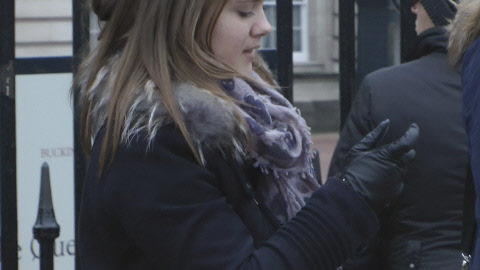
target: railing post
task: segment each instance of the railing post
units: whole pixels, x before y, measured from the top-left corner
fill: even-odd
[[[293,104],[293,29],[293,5],[292,0],[277,0],[277,49],[278,67],[277,72],[279,85],[283,91],[283,93],[288,100]]]
[[[16,116],[15,111],[15,76],[14,71],[15,49],[15,0],[0,0],[0,66],[0,238],[0,261],[2,270],[18,270],[18,264],[17,194],[16,178],[16,125],[15,120]]]
[[[390,0],[357,0],[358,8],[358,35],[357,44],[358,60],[356,76],[356,85],[355,90],[357,90],[359,83],[363,80],[365,76],[374,71],[387,66],[391,65],[391,60],[389,57],[390,52],[389,35],[390,22],[394,11],[391,8]]]
[[[353,97],[353,92],[355,87],[356,69],[356,56],[355,52],[356,48],[355,35],[355,0],[339,0],[339,44],[340,50],[339,54],[340,62],[340,120],[341,125],[340,128],[341,130],[350,110]]]
[[[73,120],[74,126],[74,180],[75,186],[74,190],[75,204],[75,239],[78,240],[78,219],[85,174],[86,163],[82,149],[80,135],[80,117],[79,98],[76,93],[73,98],[74,110]],[[84,50],[87,44],[88,46],[90,25],[89,24],[89,11],[86,0],[72,0],[73,30],[73,75],[75,75],[81,62],[82,50]],[[75,270],[81,270],[78,254],[77,252],[75,255]]]
[[[44,162],[41,169],[41,179],[39,203],[37,218],[36,222],[33,228],[33,234],[35,239],[39,242],[40,248],[40,270],[54,270],[54,247],[55,239],[59,236],[60,228],[56,221],[53,206],[51,192],[49,169],[48,163]]]
[[[401,61],[402,63],[407,61],[408,56],[411,52],[413,44],[414,46],[416,41],[417,37],[415,30],[415,15],[411,11],[411,7],[413,4],[413,0],[403,0],[405,1],[400,1],[400,5],[401,9],[400,8],[401,18]]]

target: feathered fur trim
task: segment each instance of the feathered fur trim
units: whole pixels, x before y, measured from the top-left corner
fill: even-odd
[[[459,66],[463,57],[468,48],[480,35],[480,0],[462,0],[458,6],[458,10],[455,19],[448,28],[450,33],[449,48],[449,62],[453,65]]]
[[[243,151],[247,132],[235,117],[235,106],[204,89],[199,88],[191,84],[174,82],[172,87],[186,126],[192,140],[195,145],[204,164],[203,152],[208,149],[217,149],[225,155],[232,155],[238,162],[245,159],[246,153]],[[162,126],[173,122],[162,101],[159,91],[153,81],[147,81],[142,89],[131,102],[121,136],[122,143],[127,145],[141,133],[147,134],[149,147],[153,142],[156,134]],[[90,124],[94,134],[105,124],[108,112],[108,103],[111,95],[111,91],[115,78],[115,71],[111,68],[115,66],[115,58],[99,71],[90,91],[86,89],[86,80],[81,80],[81,98],[87,98],[92,107],[90,118]]]

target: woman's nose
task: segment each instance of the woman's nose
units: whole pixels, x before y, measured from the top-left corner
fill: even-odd
[[[253,37],[260,37],[268,35],[272,30],[272,27],[269,22],[263,10],[262,8],[258,19],[252,27],[251,32]]]

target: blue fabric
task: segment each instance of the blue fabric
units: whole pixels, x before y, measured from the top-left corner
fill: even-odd
[[[480,197],[480,37],[470,46],[463,59],[462,68],[463,98],[463,118],[469,146],[469,151],[471,162],[471,166],[477,200],[475,204],[475,209],[476,231],[473,254],[472,269],[480,269],[480,238],[478,234],[480,230],[480,200],[478,200]]]

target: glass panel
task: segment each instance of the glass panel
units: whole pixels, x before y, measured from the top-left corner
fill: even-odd
[[[272,26],[272,31],[268,36],[263,38],[262,41],[262,49],[275,49],[276,47],[276,6],[274,5],[265,5],[264,8],[265,14],[267,18]]]
[[[275,30],[271,30],[273,31],[267,36],[263,38],[262,39],[262,45],[261,49],[275,49],[276,47],[276,32]]]
[[[276,6],[264,6],[265,14],[267,18],[272,26],[275,26],[277,22],[276,19]]]
[[[72,34],[73,30],[72,21],[72,1],[62,0],[15,0],[15,33],[16,47],[15,49],[17,58],[31,57],[72,56]]]
[[[276,14],[276,6],[274,5],[267,4],[264,6],[265,14],[266,16],[272,26],[273,30],[269,37],[264,38],[262,48],[267,49],[272,49],[276,48],[276,29],[275,31],[277,21]],[[294,51],[298,52],[302,51],[302,21],[301,16],[302,6],[296,4],[293,8],[293,26],[294,30],[293,35]],[[275,1],[265,1],[265,3],[272,3]]]
[[[301,7],[297,5],[296,5],[294,6],[293,7],[293,12],[292,16],[293,18],[293,22],[292,22],[294,27],[301,27]]]
[[[277,39],[277,31],[275,30],[276,31],[272,31],[270,35],[270,37],[272,44],[271,48],[274,49],[276,49],[277,45],[276,43]]]
[[[302,51],[302,33],[301,29],[297,30],[294,29],[293,32],[293,50],[296,52]]]

